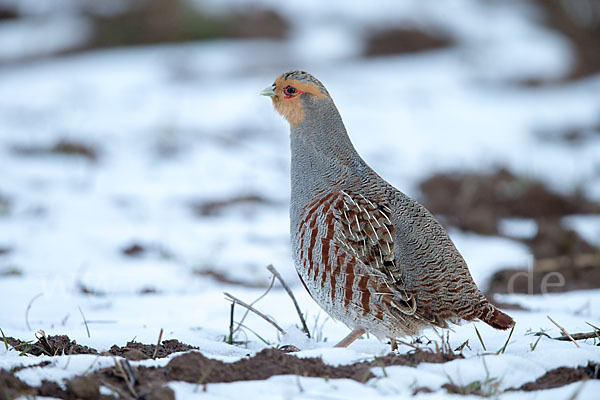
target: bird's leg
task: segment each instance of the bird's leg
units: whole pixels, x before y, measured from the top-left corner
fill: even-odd
[[[347,347],[366,332],[365,329],[360,328],[356,328],[351,332],[347,336],[334,346],[335,347]]]

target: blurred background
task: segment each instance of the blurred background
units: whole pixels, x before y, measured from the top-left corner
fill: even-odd
[[[600,288],[600,0],[485,0],[348,2],[344,1],[205,0],[0,0],[0,299],[3,328],[15,336],[40,327],[68,330],[71,322],[82,332],[76,306],[81,305],[96,332],[108,323],[107,346],[129,325],[140,338],[139,326],[168,326],[183,339],[192,326],[226,332],[228,306],[221,293],[225,288],[242,294],[269,285],[265,266],[273,263],[296,292],[302,292],[291,260],[288,240],[289,164],[288,125],[259,94],[278,74],[294,68],[309,71],[324,82],[339,108],[355,146],[369,164],[396,187],[425,204],[450,231],[479,285],[489,293],[507,293],[514,272],[527,271],[531,278],[514,280],[512,290],[519,293],[540,293],[547,272],[560,272],[566,281],[550,291]],[[39,292],[45,299],[32,307],[26,325],[22,315]],[[305,294],[302,307],[313,307]]]

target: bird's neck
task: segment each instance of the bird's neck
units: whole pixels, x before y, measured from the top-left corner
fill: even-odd
[[[303,121],[291,130],[291,150],[292,155],[291,164],[291,214],[293,220],[303,208],[325,193],[342,189],[346,186],[356,184],[357,177],[361,175],[361,171],[369,169],[357,153],[348,136],[340,115],[332,101],[327,102],[316,107],[306,107]]]

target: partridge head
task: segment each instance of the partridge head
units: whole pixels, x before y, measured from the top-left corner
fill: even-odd
[[[350,140],[337,108],[323,84],[313,76],[303,71],[291,71],[282,74],[260,94],[271,97],[275,109],[289,122],[291,133],[291,186],[290,231],[295,266],[301,281],[315,301],[335,319],[342,321],[353,331],[337,345],[346,346],[367,331],[380,338],[395,338],[419,333],[423,328],[430,326],[447,327],[449,323],[479,319],[497,329],[507,329],[514,325],[512,318],[499,310],[487,300],[473,281],[466,263],[444,229],[427,209],[392,186],[371,169],[359,155]]]

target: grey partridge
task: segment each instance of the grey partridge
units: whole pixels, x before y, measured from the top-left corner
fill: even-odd
[[[323,84],[313,76],[303,71],[291,71],[282,74],[260,94],[271,97],[275,109],[288,120],[291,131],[291,197],[290,216],[291,240],[295,265],[301,281],[312,297],[330,316],[345,323],[353,331],[337,345],[346,347],[366,331],[380,338],[395,338],[419,333],[426,326],[448,327],[448,323],[479,319],[496,329],[508,329],[514,325],[513,319],[490,303],[475,284],[465,261],[444,229],[427,209],[392,186],[371,169],[359,155],[350,140],[337,108]]]

